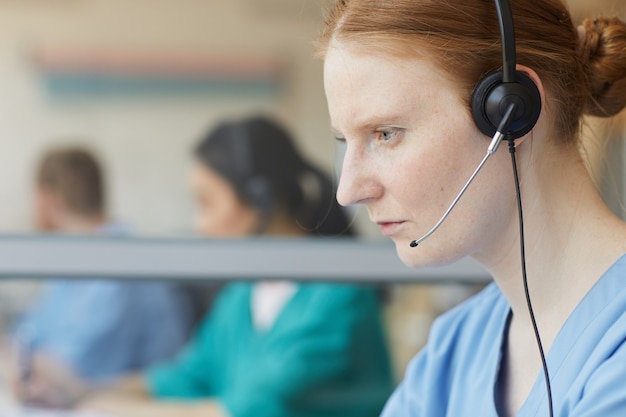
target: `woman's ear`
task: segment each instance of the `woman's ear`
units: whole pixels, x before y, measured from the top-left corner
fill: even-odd
[[[539,92],[541,99],[542,104],[545,103],[545,91],[541,80],[537,73],[532,69],[523,65],[519,65],[515,66],[517,71],[521,72],[530,78],[536,86]],[[543,105],[542,108],[543,111]]]
[[[522,143],[529,137],[533,136],[533,133],[536,133],[538,129],[540,130],[542,129],[545,110],[545,91],[541,80],[537,73],[532,69],[523,65],[516,65],[516,70],[522,73],[528,77],[536,86],[540,96],[541,103],[541,107],[539,117],[534,127],[527,134],[520,138],[515,140],[516,147]]]

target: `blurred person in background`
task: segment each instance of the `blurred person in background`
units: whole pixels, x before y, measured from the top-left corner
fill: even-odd
[[[146,372],[130,375],[102,389],[86,388],[80,408],[107,412],[115,416],[281,417],[286,416],[377,417],[393,387],[393,381],[381,317],[379,292],[375,288],[348,284],[298,283],[287,281],[260,281],[228,283],[192,340],[174,361],[162,363]],[[276,237],[351,236],[349,223],[335,200],[333,182],[300,155],[287,132],[270,119],[258,117],[239,121],[221,123],[196,148],[192,183],[199,207],[198,230],[207,237],[232,238],[259,235]]]
[[[55,399],[64,397],[60,391],[72,385],[82,386],[83,382],[101,383],[126,372],[141,370],[156,362],[173,356],[187,340],[191,315],[183,295],[169,284],[146,282],[124,282],[109,280],[59,280],[46,283],[39,299],[17,324],[14,337],[20,357],[19,370],[14,383],[18,398],[29,405],[44,404],[55,407]],[[37,171],[35,193],[37,226],[40,231],[78,235],[124,236],[128,234],[127,228],[108,219],[105,210],[105,184],[102,170],[95,156],[86,150],[76,147],[52,149],[42,157]]]

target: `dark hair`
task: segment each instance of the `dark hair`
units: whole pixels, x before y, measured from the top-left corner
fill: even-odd
[[[48,151],[42,158],[38,168],[36,180],[38,185],[56,193],[60,196],[71,211],[77,214],[90,216],[102,214],[104,210],[105,196],[104,182],[101,168],[94,155],[84,149],[76,147],[70,147]]]
[[[552,133],[562,142],[574,143],[579,135],[582,115],[587,114],[604,117],[612,116],[624,108],[626,101],[626,25],[617,18],[601,18],[585,21],[579,34],[567,10],[560,0],[516,0],[511,2],[517,46],[517,62],[536,71],[541,79],[547,94],[545,107],[554,120]],[[427,51],[440,68],[462,84],[469,112],[471,92],[481,77],[501,66],[500,37],[493,0],[477,0],[450,2],[435,0],[338,0],[329,14],[317,44],[317,55],[323,58],[331,41],[335,39],[362,46],[366,50],[417,57],[419,52]]]
[[[265,117],[258,116],[241,120],[223,122],[208,133],[195,149],[195,155],[199,162],[216,172],[230,184],[243,202],[257,209],[263,214],[271,214],[275,209],[283,208],[294,218],[303,229],[314,235],[352,235],[352,231],[347,217],[335,199],[335,187],[333,181],[318,168],[303,158],[297,149],[289,133],[275,121]]]

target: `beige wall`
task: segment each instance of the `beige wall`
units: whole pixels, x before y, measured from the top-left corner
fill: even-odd
[[[623,16],[626,11],[624,1],[622,0],[563,0],[565,4],[567,4],[575,21],[579,22],[588,17],[593,18],[602,15],[619,15]]]

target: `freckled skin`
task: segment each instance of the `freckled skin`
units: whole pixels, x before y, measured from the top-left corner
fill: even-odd
[[[512,176],[506,147],[491,158],[441,228],[416,249],[410,248],[409,243],[425,234],[438,221],[486,153],[489,139],[477,130],[458,88],[432,63],[423,59],[368,54],[350,45],[332,41],[325,59],[324,72],[325,88],[333,131],[347,144],[337,199],[342,205],[365,204],[373,222],[402,222],[391,237],[403,262],[410,266],[435,265],[451,262],[467,255],[486,253],[499,244],[502,232],[514,224],[514,197],[511,192]]]

